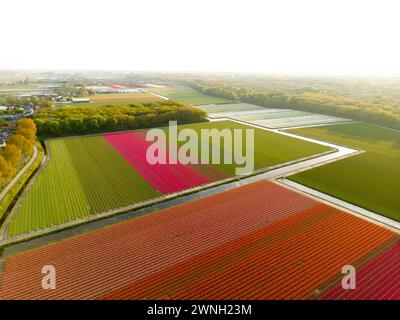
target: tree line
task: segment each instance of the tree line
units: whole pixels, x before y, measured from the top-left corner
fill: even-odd
[[[229,79],[180,79],[181,83],[206,94],[243,101],[265,107],[280,108],[286,108],[354,119],[390,127],[396,129],[400,129],[400,97],[399,93],[400,85],[396,83],[379,82],[375,84],[370,84],[366,81],[334,80],[319,79],[315,80],[309,79],[272,79],[255,77],[251,80],[247,78],[233,80]]]
[[[18,121],[15,133],[7,139],[5,148],[0,151],[0,184],[2,188],[9,183],[16,173],[29,159],[32,155],[36,138],[36,126],[32,119],[25,118]]]
[[[91,96],[95,95],[95,94],[94,90],[88,89],[86,83],[83,83],[79,85],[72,84],[67,82],[62,84],[58,91],[58,95],[65,97],[82,97]]]
[[[35,96],[24,98],[22,98],[14,96],[4,96],[0,97],[0,104],[6,106],[11,107],[15,107],[20,108],[26,106],[39,107],[37,108],[44,107],[51,107],[53,103],[51,99],[52,98],[40,98]],[[12,112],[11,110],[8,112]]]
[[[34,119],[38,132],[38,136],[43,137],[51,137],[82,134],[96,133],[147,128],[167,125],[169,121],[174,120],[181,124],[200,122],[207,121],[206,113],[189,105],[175,101],[169,100],[168,101],[128,104],[130,105],[82,106],[71,106],[47,108],[42,108],[35,114]]]

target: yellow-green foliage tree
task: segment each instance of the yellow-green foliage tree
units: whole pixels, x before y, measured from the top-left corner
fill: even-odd
[[[36,133],[32,130],[27,128],[17,128],[16,133],[16,134],[24,136],[27,139],[31,141],[34,141],[36,137],[35,134]]]
[[[5,148],[4,148],[2,152],[2,156],[15,168],[18,168],[21,162],[22,153],[20,149],[14,144],[9,144],[8,142]]]
[[[24,129],[28,129],[32,131],[33,131],[34,134],[36,134],[36,126],[33,120],[28,118],[23,118],[18,121],[17,130]]]
[[[15,174],[18,168],[20,168],[23,163],[27,161],[32,154],[36,137],[36,124],[30,119],[21,119],[17,124],[16,133],[9,138],[6,143],[6,147],[0,152],[0,185],[4,187],[12,178]]]
[[[32,155],[34,144],[34,139],[33,141],[28,139],[24,136],[20,134],[16,134],[11,136],[8,140],[8,144],[13,144],[18,147],[21,151],[24,161]]]
[[[16,170],[1,154],[0,156],[0,184],[3,186],[7,184],[12,178],[15,174]]]

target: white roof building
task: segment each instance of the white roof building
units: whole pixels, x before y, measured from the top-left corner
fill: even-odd
[[[90,102],[90,99],[88,98],[72,98],[72,102],[75,103],[85,103]]]

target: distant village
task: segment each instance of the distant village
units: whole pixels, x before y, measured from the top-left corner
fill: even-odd
[[[128,86],[114,84],[110,85],[110,79],[98,80],[88,80],[77,75],[65,74],[43,73],[35,76],[33,80],[28,77],[10,81],[0,81],[0,148],[5,148],[7,139],[14,133],[16,122],[22,118],[28,118],[32,117],[38,108],[46,106],[59,106],[71,104],[84,104],[92,102],[91,96],[102,94],[131,94],[148,92],[143,88],[145,82],[135,82],[127,79]],[[16,74],[10,73],[10,78],[15,77]]]
[[[3,148],[6,146],[6,141],[14,132],[17,121],[23,118],[29,118],[34,114],[34,109],[32,105],[25,105],[21,107],[0,105],[0,147]]]
[[[7,139],[14,133],[17,121],[23,118],[28,118],[32,117],[35,111],[35,104],[42,99],[53,101],[56,99],[58,86],[50,86],[50,85],[31,89],[28,77],[26,80],[13,82],[7,81],[0,82],[0,147],[5,148]]]

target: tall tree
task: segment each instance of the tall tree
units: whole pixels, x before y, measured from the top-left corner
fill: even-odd
[[[14,168],[18,168],[20,164],[22,155],[21,151],[16,145],[12,144],[7,144],[3,151],[2,150],[2,155]]]
[[[17,128],[20,129],[24,128],[32,130],[34,133],[35,135],[36,133],[36,126],[33,120],[28,118],[22,118],[24,119],[20,119],[17,124]]]
[[[85,97],[89,95],[89,94],[86,84],[82,84],[82,85],[79,90],[79,95],[83,97]]]
[[[11,166],[9,162],[1,155],[0,156],[0,171],[1,175],[0,180],[1,185],[3,186],[10,181],[15,174],[16,170],[13,166]]]
[[[7,141],[7,144],[13,144],[18,147],[21,151],[22,155],[25,161],[32,153],[34,144],[33,141],[29,140],[24,136],[19,134],[14,134],[16,135],[12,135]]]
[[[35,132],[31,129],[25,128],[21,128],[17,127],[16,132],[18,134],[23,136],[27,139],[31,141],[34,141],[35,139]]]

